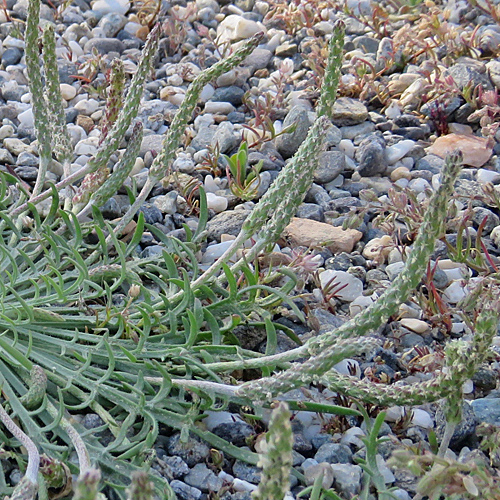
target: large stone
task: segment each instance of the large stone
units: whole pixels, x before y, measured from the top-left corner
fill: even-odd
[[[364,122],[368,117],[368,109],[360,102],[358,100],[346,97],[341,97],[335,101],[332,110],[332,120],[333,124],[339,127],[354,125]]]
[[[459,88],[462,89],[471,84],[473,89],[475,87],[480,84],[484,90],[492,90],[493,86],[483,63],[478,64],[479,61],[467,60],[467,63],[459,63],[455,64],[446,70],[446,74],[451,75]]]
[[[348,253],[352,252],[355,244],[362,238],[362,232],[352,229],[344,230],[339,227],[335,227],[329,224],[323,223],[308,219],[306,220],[297,218],[293,218],[291,222],[284,230],[283,237],[289,242],[292,247],[302,246],[309,247],[325,246],[333,253],[347,252]]]
[[[438,156],[444,158],[449,154],[456,150],[460,150],[463,156],[463,161],[465,165],[476,167],[481,167],[489,160],[492,154],[492,148],[488,143],[487,139],[478,137],[458,134],[449,134],[437,138],[433,145],[428,148],[427,152]]]

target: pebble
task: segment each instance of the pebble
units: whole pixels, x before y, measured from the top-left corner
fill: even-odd
[[[459,145],[464,153],[466,168],[456,186],[460,218],[472,195],[471,232],[487,217],[482,239],[495,259],[500,247],[500,219],[496,210],[477,197],[486,183],[500,184],[498,135],[490,144],[481,136],[479,123],[466,121],[473,109],[455,96],[446,108],[449,133],[437,137],[431,119],[425,124],[418,113],[431,112],[433,105],[419,102],[429,90],[427,78],[421,76],[426,64],[415,61],[407,65],[398,55],[389,36],[377,41],[362,24],[347,18],[346,52],[372,61],[378,71],[394,54],[397,62],[384,76],[397,99],[388,99],[385,109],[368,98],[362,102],[352,93],[342,94],[332,108],[334,125],[328,130],[324,152],[320,155],[312,186],[280,242],[284,254],[297,247],[322,247],[320,277],[322,285],[333,275],[344,288],[337,293],[335,314],[313,308],[308,317],[318,322],[320,332],[330,331],[371,305],[403,268],[402,243],[372,227],[373,212],[364,213],[359,192],[371,188],[383,203],[391,189],[410,188],[423,203],[426,189],[437,187],[446,154]],[[230,154],[238,147],[243,127],[253,113],[241,104],[245,92],[276,92],[279,70],[284,71],[286,103],[273,111],[272,119],[277,131],[297,121],[297,130],[250,151],[249,166],[264,161],[257,201],[302,143],[314,118],[313,103],[302,82],[306,70],[307,44],[314,40],[306,29],[289,35],[282,26],[260,22],[269,11],[269,2],[196,0],[196,12],[185,21],[186,33],[181,56],[161,49],[155,64],[156,80],[148,80],[137,118],[145,125],[145,136],[133,171],[140,188],[156,153],[162,149],[164,135],[178,106],[183,102],[187,85],[203,69],[198,51],[202,45],[192,23],[201,23],[236,49],[241,40],[260,30],[268,33],[263,43],[239,65],[203,88],[194,123],[188,130],[190,145],[177,155],[172,169],[204,184],[211,218],[206,226],[210,243],[200,254],[205,267],[232,245],[228,235],[236,235],[255,203],[242,203],[229,193],[224,173],[208,175],[198,167],[216,143],[222,153]],[[75,2],[58,17],[57,33],[65,40],[58,50],[62,97],[67,103],[65,114],[76,155],[70,168],[79,169],[97,152],[98,126],[104,110],[102,96],[84,93],[75,77],[79,66],[95,47],[106,65],[116,54],[122,57],[130,74],[136,69],[142,36],[147,32],[133,12],[130,0],[100,0],[89,3]],[[31,100],[24,71],[24,40],[3,34],[0,41],[0,92],[5,103],[0,107],[0,164],[10,165],[24,182],[34,183],[38,167]],[[333,487],[346,498],[359,493],[362,469],[352,464],[352,450],[363,450],[363,430],[357,426],[335,435],[324,434],[321,422],[309,412],[297,412],[294,449],[317,458],[321,463],[295,452],[294,464],[302,464],[308,485],[323,471],[325,488]],[[224,500],[247,500],[259,481],[258,467],[238,465],[233,469],[236,479],[225,473],[216,476],[207,466],[209,447],[192,437],[182,445],[176,432],[157,448],[162,465],[156,470],[169,479],[179,498],[201,499],[222,489],[223,480],[239,493],[227,493]],[[400,351],[426,345],[431,330],[427,311],[408,303],[400,306],[396,325],[403,334],[392,353],[377,370],[393,378],[398,371],[405,380]],[[185,215],[186,202],[169,183],[162,183],[141,209],[147,221],[174,232],[184,223],[196,224],[196,218]],[[438,266],[434,282],[452,308],[470,292],[463,279],[473,275],[465,265],[451,262],[438,241],[435,256]],[[461,88],[471,80],[487,89],[500,86],[500,62],[487,60],[484,53],[474,60],[461,57],[448,68]],[[199,423],[239,447],[256,432],[237,413],[215,412]],[[471,438],[473,418],[498,424],[498,397],[473,400],[465,431],[455,443]],[[433,412],[427,406],[415,409],[406,437],[415,446],[434,425]],[[476,375],[461,388],[472,398],[485,395],[496,387],[495,369],[487,375]],[[397,498],[409,500],[410,484],[387,468],[382,450],[377,462],[387,484],[395,484]],[[118,194],[99,209],[105,218],[118,219],[129,204],[127,195]],[[477,50],[493,51],[499,38],[494,29],[480,25]],[[346,359],[333,367],[341,373],[359,376],[372,361]],[[332,32],[332,11],[324,8],[311,28],[315,37]],[[140,256],[161,256],[166,249],[146,232],[140,242]],[[342,231],[341,224],[354,208],[365,218],[358,230]],[[7,7],[25,20],[27,2],[7,0]],[[349,0],[348,5],[358,13],[371,14],[369,1]],[[468,335],[468,326],[453,316],[452,335]],[[204,47],[207,64],[213,64],[220,57],[209,44]],[[49,178],[56,181],[62,173],[62,166],[53,161]],[[402,408],[391,408],[386,421],[393,422],[402,417]],[[459,21],[464,14],[458,7],[452,9],[448,23]],[[165,8],[189,15],[183,2]],[[43,5],[43,19],[54,19],[52,9]],[[266,337],[260,332],[251,348],[257,349]],[[242,347],[250,335],[248,328],[241,335]],[[436,433],[442,424],[442,415],[436,414]],[[341,79],[346,85],[354,76],[346,74]],[[335,469],[330,462],[346,461]],[[39,207],[46,214],[51,204]],[[101,71],[96,81],[105,82]],[[421,380],[410,375],[408,382]],[[452,245],[453,234],[446,235]]]
[[[436,155],[443,158],[457,149],[462,153],[464,164],[476,167],[481,167],[490,159],[492,152],[492,148],[488,143],[487,139],[478,137],[458,134],[450,134],[436,138],[438,139],[427,149],[428,153]]]
[[[227,41],[236,41],[249,38],[261,31],[267,32],[267,29],[259,22],[252,21],[241,16],[233,14],[225,17],[225,19],[217,26],[217,36],[219,39],[219,43],[223,43]]]
[[[276,140],[275,143],[277,151],[285,158],[289,158],[295,154],[301,144],[304,140],[311,125],[312,121],[308,111],[301,106],[294,106],[288,113],[283,123],[283,128],[289,127],[296,122],[296,128],[292,133],[280,135]]]
[[[341,97],[336,100],[331,111],[331,116],[333,124],[339,127],[354,125],[365,121],[368,116],[368,109],[361,103],[358,100],[347,97]]]
[[[385,150],[386,148],[384,139],[374,134],[362,140],[356,152],[356,159],[358,162],[358,171],[361,176],[366,177],[375,176],[384,172],[387,167],[387,163],[385,155]]]
[[[412,414],[411,423],[425,429],[431,429],[435,426],[432,418],[429,413],[423,410],[417,408],[412,410]]]
[[[500,398],[480,398],[482,399],[477,399],[471,402],[471,406],[473,410],[475,415],[480,422],[483,422],[497,426],[500,426]]]
[[[405,318],[400,321],[402,326],[416,333],[421,334],[428,332],[430,329],[430,325],[424,321],[419,319],[409,318]]]
[[[361,467],[357,465],[336,463],[331,465],[334,478],[334,486],[338,492],[348,498],[349,498],[359,493],[361,489],[361,483],[362,471]]]
[[[307,220],[299,219],[294,217],[291,222],[284,230],[283,235],[290,243],[294,247],[300,246],[311,247],[323,245],[333,253],[347,252],[348,253],[352,252],[355,244],[362,238],[362,232],[352,229],[343,230],[341,227],[335,227],[328,224],[311,220]]]
[[[361,295],[363,291],[363,284],[361,280],[346,272],[342,271],[326,270],[319,274],[321,286],[325,289],[335,290],[335,296],[341,300],[347,302],[351,302]]]
[[[403,140],[385,149],[385,158],[388,165],[393,165],[409,153],[415,145],[415,142],[412,140]]]
[[[92,10],[96,13],[101,16],[111,13],[116,13],[124,15],[127,13],[130,8],[130,0],[98,0],[92,4]]]
[[[71,100],[76,96],[77,92],[76,88],[71,85],[65,83],[61,83],[63,84],[60,84],[60,89],[62,97],[67,101]]]

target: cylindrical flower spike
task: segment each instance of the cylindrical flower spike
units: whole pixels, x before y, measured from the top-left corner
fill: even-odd
[[[290,420],[291,414],[286,403],[280,402],[271,414],[271,418],[267,435],[267,449],[261,456],[257,465],[262,468],[261,480],[258,489],[252,493],[253,500],[282,500],[289,490],[290,473],[293,461],[292,456],[293,434]]]
[[[114,59],[111,66],[109,81],[108,94],[106,104],[105,115],[101,124],[101,134],[99,140],[100,145],[106,137],[109,131],[117,119],[119,112],[123,105],[123,97],[125,81],[125,75],[123,62],[119,59]]]
[[[30,0],[28,3],[28,10],[25,35],[25,50],[26,64],[30,90],[32,97],[31,101],[34,120],[34,126],[38,144],[38,150],[40,159],[37,178],[35,184],[32,194],[33,197],[40,193],[44,184],[47,170],[49,165],[52,160],[51,133],[48,110],[45,99],[43,83],[40,67],[39,42],[39,34],[38,30],[40,7],[40,0]]]

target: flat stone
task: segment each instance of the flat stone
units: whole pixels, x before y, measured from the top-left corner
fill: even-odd
[[[493,86],[486,70],[483,64],[476,67],[475,63],[479,62],[475,60],[469,64],[459,63],[455,64],[446,70],[445,73],[451,75],[457,85],[461,90],[466,86],[472,83],[472,89],[478,85],[481,85],[484,90],[492,90]]]
[[[333,253],[347,252],[348,253],[352,252],[354,246],[362,237],[362,232],[352,229],[344,230],[339,227],[335,227],[329,224],[323,223],[308,219],[308,220],[293,218],[291,222],[285,229],[283,235],[289,242],[292,247],[303,246],[307,247],[312,246],[321,246],[323,245]]]
[[[144,136],[141,145],[139,152],[139,156],[144,159],[145,154],[150,151],[154,151],[157,153],[161,152],[164,136],[159,134],[152,134]]]
[[[463,161],[465,165],[476,167],[481,167],[489,160],[492,154],[492,149],[489,145],[487,139],[472,136],[457,134],[450,134],[438,137],[432,146],[427,149],[428,153],[436,155],[443,158],[452,153],[456,150],[460,150],[463,156]]]
[[[130,7],[130,0],[98,0],[92,5],[92,10],[99,15],[103,16],[109,13],[118,13],[124,15],[127,13]]]
[[[214,239],[220,241],[221,235],[224,234],[229,234],[234,236],[238,235],[245,220],[251,212],[248,210],[232,210],[230,211],[226,211],[216,215],[207,224],[208,238],[213,240]]]
[[[116,52],[121,54],[125,50],[125,46],[123,42],[117,39],[113,38],[92,38],[85,44],[84,49],[85,53],[91,54],[93,49],[95,48],[99,54],[105,55],[111,52]]]
[[[197,488],[192,487],[181,481],[176,479],[172,481],[171,480],[170,485],[172,489],[176,495],[180,500],[199,500],[202,495],[202,491]]]
[[[365,121],[368,117],[368,110],[362,103],[355,99],[346,97],[341,97],[336,100],[332,109],[332,120],[333,124],[339,127],[346,126],[355,125]]]

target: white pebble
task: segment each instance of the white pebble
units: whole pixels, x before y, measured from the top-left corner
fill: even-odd
[[[402,114],[399,106],[397,102],[393,100],[390,104],[386,109],[384,113],[387,118],[391,120],[398,118]]]
[[[60,86],[61,95],[64,100],[69,101],[73,99],[76,95],[77,94],[77,90],[73,86],[68,84],[62,83]]]
[[[349,376],[353,376],[359,378],[361,377],[361,369],[358,361],[351,359],[347,358],[334,365],[333,367],[336,371],[343,375]]]
[[[443,296],[445,300],[452,304],[456,304],[461,300],[466,297],[467,293],[465,288],[463,285],[461,280],[454,280],[444,291]]]
[[[409,188],[416,193],[422,193],[427,189],[431,188],[431,186],[428,181],[422,178],[415,178],[417,179],[412,179],[409,183]]]
[[[339,299],[347,302],[351,302],[362,294],[363,290],[363,283],[359,279],[348,273],[343,271],[327,270],[319,274],[321,285],[323,287],[334,285],[338,291],[334,294]]]
[[[226,115],[236,110],[231,103],[227,102],[218,102],[210,101],[205,103],[204,113],[217,114],[222,114]]]
[[[237,478],[235,478],[232,484],[233,489],[236,491],[247,492],[251,492],[257,489],[259,487],[244,480],[241,480]]]
[[[226,197],[219,196],[209,192],[210,193],[206,193],[207,201],[207,205],[209,209],[213,209],[215,212],[220,213],[226,210],[228,205],[228,201]]]
[[[214,95],[215,91],[214,87],[210,84],[206,84],[203,88],[200,94],[199,98],[199,102],[204,103],[205,103]]]
[[[355,152],[355,147],[352,141],[348,139],[342,139],[339,144],[337,148],[341,151],[345,153],[344,154],[350,158],[354,158]]]
[[[175,74],[173,75],[172,75],[167,78],[167,82],[169,85],[178,87],[178,86],[182,85],[183,81],[183,79],[179,74]]]
[[[395,422],[401,419],[403,415],[404,411],[403,407],[399,406],[393,406],[386,409],[385,421],[390,422]]]
[[[34,120],[32,108],[30,108],[18,115],[18,119],[20,123],[20,125],[27,128],[31,128],[34,127]]]
[[[202,263],[211,263],[218,259],[231,245],[233,241],[226,241],[226,242],[214,244],[215,245],[209,245],[206,250],[202,257]]]
[[[130,0],[97,0],[92,6],[92,10],[102,16],[109,13],[116,13],[120,14],[125,15],[130,8]]]
[[[361,448],[365,446],[363,442],[359,437],[365,437],[365,432],[359,427],[352,427],[346,431],[342,437],[340,443],[348,445],[352,444],[358,448]]]
[[[498,226],[496,226],[492,231],[490,235],[490,237],[494,244],[498,247],[500,247],[500,225]]]
[[[485,183],[490,182],[494,184],[496,184],[500,182],[500,173],[495,171],[484,169],[478,169],[477,172],[477,181],[484,184]]]
[[[429,413],[421,409],[413,409],[412,412],[413,413],[411,421],[412,424],[426,429],[431,429],[435,426],[432,418]]]
[[[88,116],[92,114],[98,110],[99,104],[95,99],[84,99],[75,104],[75,109],[76,109],[81,113]]]
[[[353,300],[349,305],[349,312],[351,317],[353,317],[361,312],[371,305],[373,304],[373,299],[369,296],[364,296],[362,295]]]
[[[412,149],[415,144],[414,140],[403,140],[385,149],[385,156],[388,164],[391,165],[395,163],[402,158]]]

